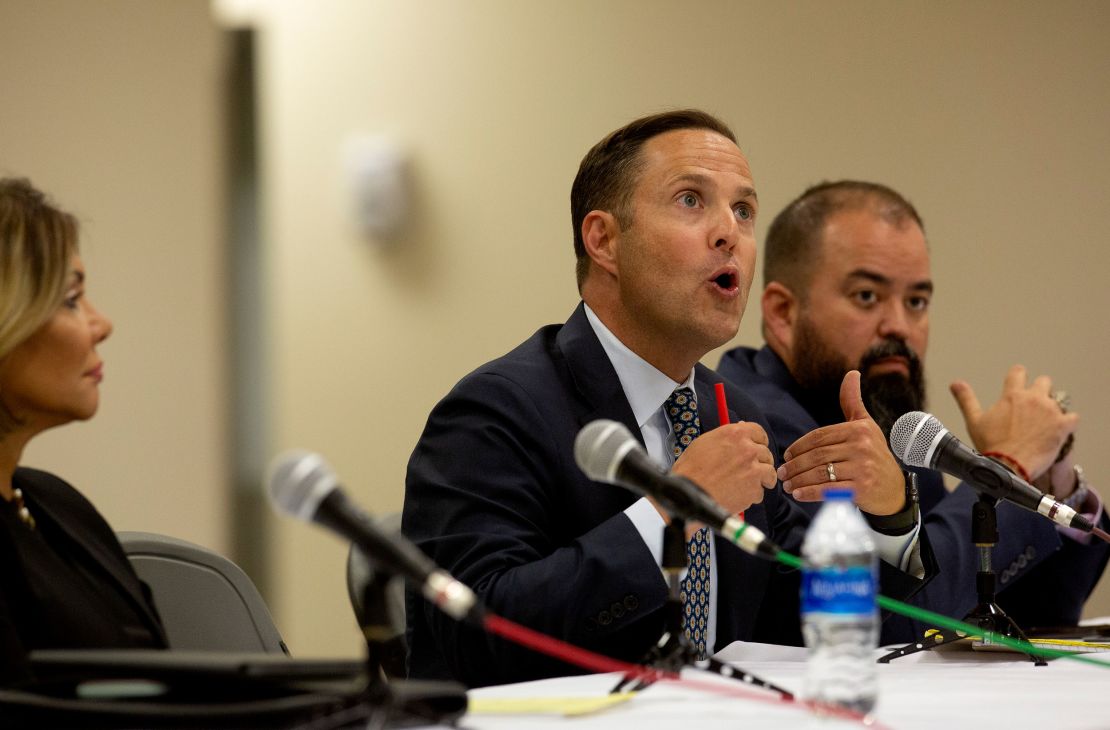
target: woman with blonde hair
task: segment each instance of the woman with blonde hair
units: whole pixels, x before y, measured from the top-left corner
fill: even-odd
[[[50,428],[95,415],[104,369],[96,347],[112,333],[112,323],[85,297],[86,274],[79,253],[75,217],[58,209],[25,179],[0,179],[0,686],[31,679],[27,657],[31,650],[51,648],[166,648],[166,638],[148,588],[137,578],[110,526],[85,497],[57,476],[18,465],[25,446],[33,437]]]

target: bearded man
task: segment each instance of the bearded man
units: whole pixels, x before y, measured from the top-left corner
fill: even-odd
[[[889,450],[875,449],[875,439],[885,440],[900,414],[925,408],[924,358],[929,335],[929,308],[934,288],[923,222],[911,203],[891,188],[870,182],[840,181],[814,186],[788,205],[773,221],[766,237],[762,305],[764,348],[736,348],[724,354],[717,371],[754,400],[770,423],[773,441],[784,448],[776,457],[783,486],[803,508],[815,513],[825,488],[862,482],[882,473],[888,481],[900,479],[897,462]],[[1000,461],[1106,529],[1108,521],[1099,498],[1073,460],[1071,441],[1078,419],[1053,393],[1051,380],[1044,375],[1029,382],[1025,368],[1015,364],[1006,375],[1001,399],[984,411],[970,385],[960,380],[951,385],[976,449],[998,456]],[[997,506],[999,541],[994,550],[999,605],[1023,627],[1074,624],[1107,563],[1108,546],[1054,525],[1042,517],[1005,502]],[[905,475],[908,492],[919,495],[922,524],[941,571],[911,602],[959,619],[976,605],[977,552],[971,540],[971,513],[978,494],[965,483],[948,493],[939,473],[925,469]],[[846,394],[846,372],[859,370],[864,404],[874,423],[852,418]],[[882,643],[919,640],[925,626],[900,618],[883,624]]]

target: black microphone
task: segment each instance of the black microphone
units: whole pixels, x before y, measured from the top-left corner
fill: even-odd
[[[693,481],[667,472],[654,462],[627,428],[617,421],[599,419],[589,423],[580,430],[575,440],[574,453],[577,464],[588,477],[594,480],[624,487],[640,495],[653,498],[672,514],[703,523],[749,553],[774,560],[781,550],[759,530],[729,512]]]
[[[1093,525],[1073,509],[1046,495],[993,460],[982,455],[957,439],[932,415],[917,410],[903,414],[893,425],[889,439],[891,450],[905,465],[935,469],[957,477],[996,500],[1004,500],[1045,516],[1058,524],[1088,532],[1092,531]]]
[[[473,591],[441,569],[414,544],[399,533],[389,534],[376,527],[369,516],[347,498],[330,467],[318,454],[302,451],[291,451],[279,457],[272,463],[268,480],[271,500],[275,508],[302,520],[320,524],[359,546],[368,558],[384,570],[406,576],[418,585],[427,600],[455,619],[480,622],[482,610]]]

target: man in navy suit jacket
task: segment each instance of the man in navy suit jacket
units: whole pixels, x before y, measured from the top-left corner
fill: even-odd
[[[468,375],[435,407],[409,463],[402,530],[442,566],[473,588],[491,611],[548,634],[624,660],[640,660],[661,636],[667,587],[659,567],[659,537],[666,517],[650,502],[618,487],[591,481],[576,467],[572,446],[579,429],[596,418],[624,422],[655,459],[697,483],[728,510],[738,512],[788,550],[797,551],[807,518],[779,489],[765,423],[754,405],[734,387],[726,390],[731,424],[720,425],[712,402],[715,377],[698,359],[736,334],[754,272],[757,199],[749,167],[728,127],[705,113],[689,110],[644,117],[607,136],[584,157],[571,193],[579,288],[583,301],[565,324],[545,327],[513,351]],[[716,539],[711,556],[709,652],[737,639],[800,644],[797,574],[740,552],[735,546]],[[410,591],[407,605],[410,674],[422,677],[452,677],[474,686],[565,674],[579,670],[451,621]],[[883,579],[887,593],[904,597],[919,587],[932,568],[931,553],[918,536],[903,486],[859,491],[857,503],[889,535]],[[695,391],[703,433],[674,461],[674,435],[661,405],[681,385]],[[866,418],[855,379],[855,408]]]
[[[862,372],[864,403],[886,431],[902,413],[924,408],[923,365],[929,330],[929,306],[933,288],[923,224],[916,210],[905,198],[886,186],[857,180],[815,185],[790,204],[774,219],[767,233],[764,262],[763,329],[767,345],[758,350],[742,347],[726,352],[717,370],[751,397],[769,420],[776,443],[791,455],[781,469],[785,487],[809,512],[817,509],[820,490],[828,486],[823,469],[811,467],[832,460],[842,482],[863,470],[858,454],[824,455],[806,461],[824,442],[853,425],[846,423],[839,395],[844,373],[854,368]],[[1010,503],[998,505],[999,541],[993,552],[999,603],[1022,627],[1075,624],[1085,600],[1103,572],[1110,550],[1105,543],[1094,544]],[[1086,487],[1065,443],[1077,422],[1053,397],[1047,376],[1027,384],[1025,370],[1017,365],[1007,375],[1002,399],[984,411],[969,384],[958,380],[952,387],[976,447],[1017,471],[1026,470],[1040,488],[1108,526],[1098,495]],[[964,483],[949,495],[938,472],[922,469],[917,477],[924,528],[942,570],[911,602],[959,619],[977,604],[978,553],[972,542],[971,514],[978,495]],[[919,640],[926,626],[899,619],[884,623],[883,643]]]

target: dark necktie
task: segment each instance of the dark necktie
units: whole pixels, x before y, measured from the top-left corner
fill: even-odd
[[[684,631],[703,659],[707,655],[706,646],[709,613],[710,573],[710,539],[706,528],[702,528],[695,533],[687,544],[688,572],[681,584],[681,598],[683,606]],[[664,406],[676,439],[673,451],[676,460],[701,432],[696,399],[691,388],[680,388],[674,391]]]

